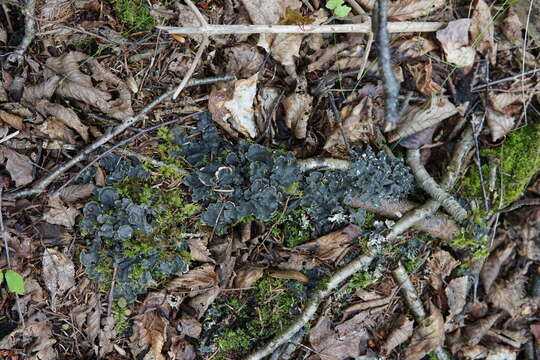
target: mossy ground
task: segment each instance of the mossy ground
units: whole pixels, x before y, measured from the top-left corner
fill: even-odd
[[[281,331],[299,314],[306,297],[305,286],[297,281],[264,277],[255,284],[253,289],[244,292],[239,296],[233,296],[216,301],[208,312],[203,324],[207,333],[211,336],[217,334],[221,334],[214,338],[215,352],[213,358],[219,360],[239,359],[263,342]]]
[[[500,165],[495,184],[495,192],[488,194],[493,210],[506,207],[521,196],[532,178],[540,169],[540,120],[512,132],[499,146],[489,149],[481,149],[482,170],[484,185],[487,190],[490,177],[490,157],[497,159]],[[479,204],[483,204],[483,196],[478,167],[471,165],[465,177],[461,182],[461,194],[469,200],[476,200]]]
[[[127,32],[142,31],[147,31],[152,29],[157,24],[150,13],[150,9],[146,6],[144,0],[108,0],[112,3],[117,19],[127,27]]]

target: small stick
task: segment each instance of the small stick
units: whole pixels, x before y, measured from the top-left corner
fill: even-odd
[[[385,98],[385,120],[384,131],[388,131],[394,128],[399,121],[398,99],[400,88],[400,84],[396,78],[392,68],[392,64],[389,45],[389,37],[390,25],[387,21],[388,14],[388,7],[387,0],[378,0],[378,4],[376,12],[377,16],[376,21],[373,21],[373,32],[375,33],[378,50],[378,56],[379,70],[383,79]]]
[[[349,155],[353,155],[348,141],[345,135],[340,114],[338,109],[337,108],[335,100],[333,93],[329,90],[328,95],[329,100],[334,116],[335,120],[339,128],[340,133],[342,137],[346,150]]]
[[[475,148],[475,161],[479,174],[479,179],[481,186],[483,197],[485,210],[488,211],[489,209],[489,203],[483,175],[480,155],[480,151],[478,141],[478,136],[482,129],[483,123],[484,118],[482,118],[478,129],[475,129],[475,121],[471,121],[471,126],[473,131],[473,135]]]
[[[343,281],[358,271],[367,268],[375,258],[374,254],[369,253],[358,257],[332,275],[323,288],[315,291],[308,301],[301,315],[294,321],[280,334],[275,337],[263,347],[246,357],[246,360],[260,360],[271,354],[280,346],[286,342],[296,334],[314,316],[321,302]]]
[[[19,67],[23,63],[24,54],[36,35],[35,18],[36,0],[27,0],[26,4],[24,8],[25,18],[25,34],[22,40],[13,53],[8,56],[5,63],[12,67]]]
[[[134,116],[126,118],[125,120],[110,131],[98,138],[75,156],[68,161],[58,166],[48,175],[38,181],[32,188],[9,193],[4,195],[4,199],[9,200],[14,200],[28,196],[39,194],[45,191],[48,185],[49,185],[68,170],[74,166],[78,165],[82,161],[90,154],[108,142],[128,128],[140,121],[153,109],[162,102],[171,97],[175,90],[174,89],[165,92],[142,109],[139,113]],[[190,81],[189,86],[194,86],[210,84],[216,82],[229,81],[234,78],[229,76],[220,77],[197,80]]]
[[[517,75],[500,79],[492,81],[486,84],[480,85],[472,89],[473,92],[501,83],[511,81],[517,80],[522,78],[525,76],[533,74],[540,71],[540,68],[535,68],[535,69],[527,71]]]
[[[391,273],[398,284],[401,292],[406,302],[407,306],[415,318],[418,323],[422,322],[427,316],[422,303],[412,283],[406,270],[400,262],[397,268]],[[438,359],[443,360],[450,360],[449,355],[439,346],[434,351]]]
[[[119,265],[115,264],[113,270],[111,285],[108,297],[107,316],[108,317],[110,317],[112,312],[112,307],[114,299],[114,293],[116,278],[117,274],[118,266]]]
[[[296,25],[262,25],[258,24],[252,25],[214,25],[210,24],[206,28],[202,27],[180,27],[158,26],[157,29],[163,30],[171,34],[187,35],[192,34],[224,35],[235,34],[260,34],[264,33],[281,34],[285,33],[292,34],[331,33],[363,33],[367,34],[371,32],[371,23],[352,24],[313,25],[308,24],[300,26]],[[392,22],[388,24],[388,32],[393,33],[428,32],[434,32],[444,27],[447,23],[439,22]]]

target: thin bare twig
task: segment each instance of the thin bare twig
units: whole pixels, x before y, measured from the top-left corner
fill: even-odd
[[[35,19],[36,0],[27,0],[26,4],[24,8],[25,18],[25,34],[22,40],[14,51],[14,52],[7,56],[6,62],[7,66],[12,67],[19,67],[22,63],[24,58],[24,54],[36,35]]]
[[[4,199],[9,200],[14,200],[25,197],[42,193],[46,190],[47,186],[64,174],[68,170],[82,161],[94,151],[98,149],[128,128],[140,121],[158,105],[162,102],[171,97],[175,90],[173,89],[165,92],[143,108],[139,113],[134,116],[126,118],[123,122],[107,132],[68,161],[58,166],[47,175],[34,184],[31,189],[22,190],[10,193],[4,195]],[[234,77],[227,76],[190,81],[189,86],[203,85],[212,83],[232,80]]]
[[[391,273],[398,284],[401,292],[406,302],[407,306],[415,318],[417,323],[421,323],[427,316],[422,303],[412,283],[406,270],[400,262],[397,268]],[[449,355],[439,346],[434,351],[439,360],[450,360]]]
[[[535,68],[537,69],[530,70],[517,75],[500,79],[492,81],[486,84],[480,85],[472,89],[473,92],[492,86],[500,83],[517,80],[529,75],[536,73],[540,71],[540,68]]]
[[[365,269],[369,266],[375,257],[374,254],[369,253],[358,257],[332,275],[323,288],[316,291],[309,299],[301,315],[294,321],[280,334],[275,337],[263,347],[248,356],[245,360],[259,360],[271,354],[280,346],[286,342],[298,332],[315,314],[321,302],[343,281],[358,271]]]
[[[194,34],[222,35],[237,34],[259,34],[266,33],[281,34],[285,33],[292,34],[331,33],[369,33],[372,31],[370,22],[358,24],[342,24],[320,25],[312,25],[308,24],[300,26],[296,25],[214,25],[210,24],[206,28],[200,27],[180,27],[158,26],[157,28],[165,31],[171,34],[187,35]],[[388,24],[388,32],[393,33],[428,32],[434,32],[446,25],[442,22],[394,22]]]
[[[333,93],[329,90],[327,97],[328,95],[329,100],[335,120],[339,128],[340,133],[344,143],[347,152],[350,156],[352,153],[351,148],[347,139],[343,128],[342,121],[339,111],[337,108],[335,100]]]
[[[480,155],[480,151],[478,141],[478,136],[481,132],[484,121],[483,117],[477,129],[475,128],[476,122],[474,117],[472,122],[471,120],[471,126],[473,131],[473,135],[475,148],[475,161],[479,175],[479,179],[481,186],[483,197],[485,210],[488,211],[489,209],[489,202],[485,185]]]
[[[467,211],[440,185],[435,181],[427,171],[421,162],[420,157],[420,149],[411,149],[407,151],[407,163],[411,168],[414,175],[419,186],[431,196],[435,200],[441,204],[449,214],[455,218],[459,222],[463,222],[467,217]]]
[[[394,128],[399,121],[398,99],[400,88],[400,83],[396,78],[392,68],[392,64],[389,45],[389,25],[387,21],[388,15],[388,7],[387,0],[378,0],[376,12],[377,16],[373,23],[373,31],[375,35],[378,49],[378,60],[380,72],[383,80],[385,97],[385,120],[384,131],[388,131]]]

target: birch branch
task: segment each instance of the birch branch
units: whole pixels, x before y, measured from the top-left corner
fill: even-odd
[[[11,67],[19,67],[22,63],[24,54],[34,38],[36,33],[35,23],[35,19],[36,0],[27,0],[26,4],[24,8],[25,18],[25,32],[24,36],[22,40],[14,51],[8,56],[6,60],[6,64]],[[4,15],[8,16],[7,14]]]
[[[258,24],[250,25],[214,25],[210,24],[205,27],[180,27],[158,26],[157,29],[165,31],[170,34],[188,35],[193,34],[221,35],[238,34],[260,34],[264,33],[277,34],[300,34],[323,33],[361,33],[368,34],[372,32],[371,23],[352,24],[308,25],[262,25]],[[446,23],[440,22],[390,22],[388,25],[388,33],[434,32],[446,26]]]

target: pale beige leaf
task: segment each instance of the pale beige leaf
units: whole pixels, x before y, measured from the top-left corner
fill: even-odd
[[[390,2],[389,5],[388,16],[393,21],[403,21],[425,16],[445,7],[448,3],[443,0],[398,0],[400,1]]]
[[[211,258],[211,254],[207,247],[208,238],[205,236],[198,238],[194,238],[186,240],[190,249],[190,254],[192,259],[196,261],[203,262],[208,262],[215,263],[215,261]]]
[[[510,132],[514,128],[515,122],[515,118],[512,116],[508,116],[498,111],[493,109],[489,105],[486,109],[486,114],[487,124],[490,131],[491,137],[494,142],[500,139]]]
[[[230,123],[231,127],[245,136],[253,138],[257,137],[258,131],[255,121],[253,104],[256,93],[258,74],[256,74],[249,78],[244,80],[237,80],[234,84],[234,90],[232,98],[224,103],[224,107],[228,110],[231,116]]]
[[[443,250],[439,250],[432,255],[428,261],[427,266],[430,282],[434,289],[439,289],[442,287],[444,279],[451,273],[454,268],[460,264],[459,261],[455,260],[449,252]]]
[[[271,53],[273,58],[284,66],[287,67],[295,67],[295,59],[299,57],[300,46],[301,46],[304,35],[302,34],[278,34],[273,41],[271,45]]]
[[[170,281],[166,286],[167,289],[171,291],[182,292],[189,292],[192,294],[196,294],[203,290],[212,288],[217,285],[217,276],[214,270],[214,265],[208,264],[204,264]]]
[[[480,278],[484,287],[484,291],[488,293],[493,283],[497,278],[501,269],[501,267],[511,255],[515,246],[515,242],[508,242],[505,246],[493,252],[485,262],[480,274]]]
[[[73,207],[65,205],[62,200],[58,197],[49,197],[47,206],[50,207],[43,216],[43,220],[51,224],[61,225],[70,228],[72,228],[75,224],[76,217],[79,215],[79,211]]]
[[[469,67],[473,65],[475,56],[475,50],[470,46],[469,35],[469,28],[471,23],[471,19],[459,19],[448,23],[447,27],[436,32],[436,37],[442,46],[448,62],[452,63],[458,67]]]
[[[295,247],[294,250],[309,254],[318,258],[324,261],[336,262],[345,255],[356,240],[360,233],[360,229],[355,225],[349,225],[341,230],[333,232],[301,245]]]
[[[70,185],[62,189],[60,193],[60,197],[64,200],[68,202],[74,202],[78,200],[87,198],[92,195],[95,188],[95,184],[77,184],[75,185]]]
[[[454,318],[462,312],[465,306],[468,293],[470,286],[470,282],[468,276],[465,276],[457,278],[451,280],[445,290],[446,295],[449,308],[449,314],[447,320],[447,322],[454,320]]]
[[[472,38],[472,42],[476,45],[476,49],[482,54],[490,59],[492,65],[495,65],[496,61],[496,56],[497,46],[494,40],[494,20],[491,14],[489,7],[484,0],[476,0],[476,4],[471,21],[470,32]]]
[[[237,271],[236,276],[234,280],[234,287],[239,289],[248,288],[252,287],[264,274],[264,269],[261,267],[249,266],[244,268]]]
[[[285,15],[285,11],[288,7],[292,10],[299,9],[303,4],[299,0],[241,0],[242,4],[247,11],[251,19],[253,24],[275,24],[279,23],[280,18]]]
[[[472,346],[479,344],[482,339],[493,326],[500,317],[502,313],[495,313],[490,315],[485,318],[479,320],[474,323],[469,325],[465,328],[464,335],[464,339],[467,345]]]
[[[167,333],[168,321],[164,320],[157,312],[152,311],[135,317],[130,346],[135,357],[149,347],[153,357],[157,360],[164,360],[166,359],[162,352],[166,339],[165,337]]]
[[[305,275],[299,271],[290,269],[275,269],[269,271],[268,274],[271,277],[281,279],[285,279],[296,280],[300,282],[306,283],[309,282],[309,278]]]
[[[6,112],[7,111],[0,110],[0,120],[12,127],[18,130],[22,130],[23,128],[23,118],[17,115]]]
[[[169,349],[167,353],[168,355],[167,360],[195,360],[197,356],[195,349],[195,347],[182,336],[172,336],[171,343]]]
[[[7,158],[7,161],[5,165],[6,169],[9,173],[12,179],[15,183],[17,187],[27,185],[33,181],[33,165],[30,159],[26,156],[18,153],[10,149],[5,149],[2,153],[3,157]]]
[[[282,103],[284,108],[285,114],[284,122],[287,126],[294,134],[297,139],[305,139],[307,132],[307,124],[311,113],[313,98],[311,95],[300,93],[293,93],[285,98]]]
[[[381,351],[387,356],[391,353],[393,349],[402,344],[410,338],[413,334],[413,327],[414,321],[409,319],[405,316],[401,316],[393,327],[393,329],[386,339],[381,347]]]
[[[260,53],[256,47],[248,44],[239,44],[224,50],[225,63],[227,74],[241,78],[247,78],[252,76],[258,71],[264,60],[264,56]]]
[[[411,38],[398,43],[397,52],[401,54],[406,57],[411,57],[413,58],[423,56],[430,52],[439,48],[439,47],[435,41],[419,36],[415,36]]]
[[[34,104],[36,108],[39,112],[45,116],[53,116],[64,124],[73,129],[82,137],[84,141],[88,141],[88,127],[82,123],[77,115],[74,111],[59,104],[52,103],[47,100],[37,100]]]
[[[42,132],[46,135],[52,140],[60,140],[70,144],[75,144],[76,142],[74,133],[62,122],[53,117],[46,119],[43,123],[38,126],[38,130]]]
[[[53,311],[55,307],[56,299],[61,296],[75,285],[74,275],[75,275],[74,265],[70,257],[52,248],[46,248],[43,253],[42,258],[42,276],[45,284],[51,295]]]
[[[406,350],[406,359],[411,360],[421,360],[426,355],[444,343],[444,319],[439,309],[430,303],[430,316],[423,320],[415,330],[409,345]]]
[[[398,129],[390,134],[389,141],[393,142],[404,138],[436,125],[445,120],[458,113],[458,108],[445,96],[436,96],[430,99],[429,103],[411,106],[409,107],[407,112],[404,114],[402,123]]]
[[[508,40],[515,46],[523,46],[523,37],[522,30],[523,26],[519,18],[515,12],[510,8],[507,13],[500,28]]]

